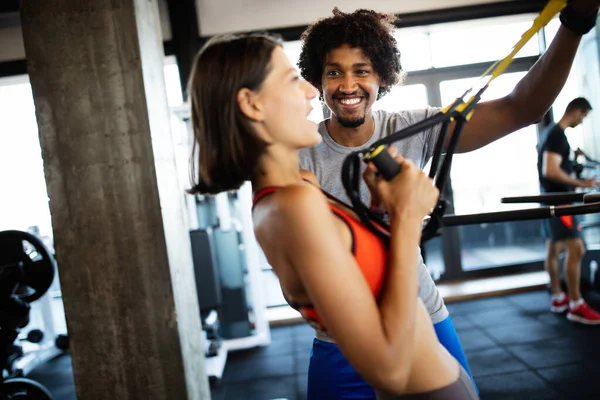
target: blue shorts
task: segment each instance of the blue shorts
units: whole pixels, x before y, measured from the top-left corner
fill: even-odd
[[[341,353],[337,345],[319,340],[315,338],[313,342],[308,372],[307,400],[319,400],[323,399],[334,400],[348,400],[352,399],[371,400],[376,399],[374,390],[362,379]],[[451,319],[448,317],[434,326],[440,343],[451,353],[464,368],[473,380],[463,349]]]

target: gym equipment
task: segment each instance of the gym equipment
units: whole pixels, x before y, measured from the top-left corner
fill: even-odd
[[[55,266],[54,261],[45,247],[37,237],[28,233],[19,231],[1,231],[0,236],[0,359],[2,363],[3,380],[0,386],[0,399],[18,399],[41,400],[53,399],[48,391],[42,386],[34,381],[22,377],[26,374],[23,361],[27,358],[33,361],[37,358],[23,352],[23,347],[15,344],[20,332],[29,322],[30,303],[39,299],[47,292],[53,281],[55,274]],[[30,331],[20,340],[40,344],[44,338],[44,332],[35,329]],[[47,361],[38,359],[38,364]]]
[[[217,265],[219,265],[220,283],[221,294],[223,299],[220,316],[221,322],[221,333],[224,338],[231,339],[249,336],[251,331],[248,309],[249,305],[247,302],[245,284],[244,278],[246,269],[243,258],[244,256],[237,230],[233,229],[225,230],[216,227],[213,232]]]
[[[366,226],[385,241],[389,241],[389,227],[383,218],[370,210],[360,199],[360,161],[373,162],[384,179],[390,180],[400,171],[400,167],[385,149],[387,145],[441,124],[441,132],[434,149],[429,177],[433,179],[440,193],[437,204],[431,214],[424,222],[421,239],[423,243],[438,235],[442,226],[451,226],[497,222],[552,218],[567,215],[595,213],[600,212],[600,196],[595,202],[578,206],[554,206],[531,209],[467,215],[445,215],[447,204],[443,197],[444,190],[449,174],[453,155],[457,147],[462,130],[471,117],[475,107],[488,87],[511,63],[514,57],[527,42],[557,14],[567,6],[567,0],[550,0],[546,6],[506,57],[494,63],[488,70],[483,73],[480,80],[463,94],[439,112],[428,118],[392,134],[374,143],[369,149],[356,151],[348,155],[344,161],[342,169],[342,181],[346,192],[351,201],[354,210]],[[455,124],[444,157],[441,156],[451,122]]]
[[[30,303],[40,298],[50,287],[53,281],[55,273],[55,268],[53,260],[45,247],[39,239],[28,233],[20,231],[9,230],[0,232],[0,254],[5,263],[5,267],[12,263],[16,264],[19,268],[10,268],[2,272],[2,277],[5,278],[5,273],[18,274],[12,279],[7,279],[0,282],[0,296],[4,297],[9,292],[21,300]]]
[[[15,378],[11,379],[7,379],[0,387],[0,400],[52,400],[53,398],[48,390],[40,384],[31,380],[23,378]]]
[[[600,177],[600,162],[592,158],[584,152],[579,148],[575,150],[576,159],[573,163],[573,167],[576,175],[578,179],[582,179],[581,177],[584,169],[594,169],[594,175],[598,180]],[[584,163],[577,162],[578,155],[584,157]]]
[[[260,249],[254,235],[251,211],[252,199],[251,185],[247,183],[236,191],[221,193],[215,196],[186,196],[187,214],[203,333],[203,341],[206,360],[206,370],[211,383],[218,383],[222,377],[228,353],[232,351],[270,345],[270,330],[266,312],[266,305],[262,291],[261,268],[259,253]],[[193,136],[191,132],[189,103],[172,109],[174,116],[173,133],[183,161],[189,156]],[[188,163],[181,163],[178,167],[181,183],[189,182]],[[181,184],[182,194],[189,187]]]

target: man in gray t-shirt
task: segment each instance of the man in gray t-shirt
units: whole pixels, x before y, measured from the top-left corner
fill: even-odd
[[[367,148],[373,143],[397,131],[434,114],[438,109],[429,108],[423,110],[403,111],[396,113],[391,113],[384,111],[376,111],[372,113],[374,124],[374,130],[372,135],[364,145],[357,148],[352,148],[343,146],[334,141],[328,132],[325,120],[319,124],[319,130],[323,138],[322,142],[312,148],[302,149],[299,154],[300,168],[310,171],[315,175],[322,189],[341,200],[349,204],[350,201],[346,194],[341,181],[341,166],[346,156],[360,148]],[[399,155],[412,161],[418,166],[423,169],[431,157],[440,131],[438,127],[410,137],[402,141],[393,144],[397,149]],[[448,312],[440,295],[421,257],[419,257],[419,270],[420,296],[428,310],[434,324],[445,320],[448,316]],[[361,181],[360,193],[364,204],[370,205],[370,195],[365,183]],[[362,163],[361,167],[364,171],[366,164]]]

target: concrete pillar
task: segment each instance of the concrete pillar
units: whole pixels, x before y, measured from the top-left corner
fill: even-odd
[[[205,372],[200,322],[190,245],[184,210],[184,196],[178,182],[163,75],[163,54],[156,0],[22,0],[20,4],[27,61],[36,109],[60,276],[71,347],[73,369],[78,399],[124,400],[129,399],[210,399],[210,392]]]

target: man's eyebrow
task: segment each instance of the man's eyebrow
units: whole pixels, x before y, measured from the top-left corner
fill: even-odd
[[[355,63],[352,65],[354,68],[365,67],[370,67],[370,64],[367,62],[358,62],[360,63]],[[338,63],[334,62],[327,62],[326,61],[325,66],[329,66],[339,68],[342,66]]]

